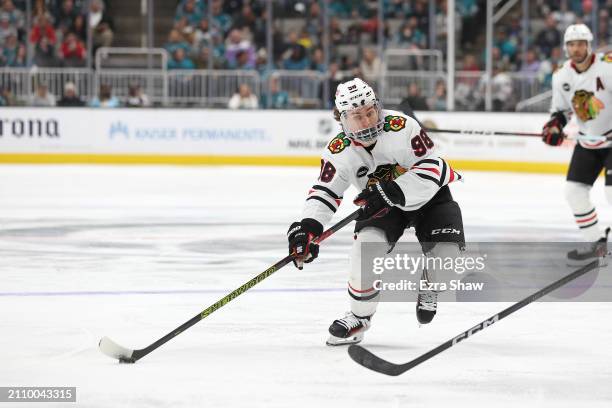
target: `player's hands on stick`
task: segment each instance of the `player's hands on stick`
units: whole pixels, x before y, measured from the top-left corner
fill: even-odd
[[[566,118],[562,112],[554,112],[551,117],[549,121],[544,125],[542,132],[542,140],[547,144],[553,146],[558,146],[562,144],[566,136],[563,132],[563,128],[564,128],[567,122]]]
[[[319,251],[319,245],[313,240],[322,234],[323,230],[323,225],[314,219],[306,218],[299,222],[293,222],[289,228],[287,235],[289,243],[289,254],[295,255],[293,261],[294,265],[301,270],[303,269],[303,264],[312,262],[313,260],[317,258]]]
[[[396,205],[405,205],[405,197],[399,186],[393,181],[381,181],[381,182],[368,186],[356,196],[353,203],[363,208],[361,216],[357,220],[359,221],[368,219],[374,216],[380,216],[386,214],[390,208]]]

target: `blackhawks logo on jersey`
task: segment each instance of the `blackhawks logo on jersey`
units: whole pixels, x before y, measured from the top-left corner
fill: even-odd
[[[370,186],[377,183],[381,181],[392,181],[406,172],[406,169],[398,164],[385,164],[377,167],[374,172],[370,174],[368,179],[367,186]]]
[[[609,63],[612,63],[612,52],[610,52],[608,53],[603,55],[601,59],[601,61]]]
[[[345,149],[346,147],[350,145],[350,140],[344,133],[340,133],[335,137],[331,140],[327,147],[329,151],[333,154],[335,154],[339,153]]]
[[[385,117],[384,131],[395,131],[395,132],[399,131],[405,127],[406,122],[406,118],[405,118],[401,116],[395,116],[389,115]]]
[[[572,105],[575,112],[579,119],[584,122],[590,120],[595,119],[604,107],[603,102],[594,96],[594,93],[586,90],[577,90],[572,99]]]

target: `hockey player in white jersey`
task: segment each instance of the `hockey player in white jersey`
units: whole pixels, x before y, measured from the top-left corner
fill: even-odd
[[[553,94],[550,120],[543,127],[543,141],[550,145],[557,146],[561,145],[566,136],[562,131],[572,113],[576,116],[580,135],[606,137],[612,140],[612,54],[593,53],[591,46],[593,35],[585,24],[574,24],[567,28],[564,35],[564,47],[568,60],[553,75]],[[585,141],[581,140],[576,144],[571,160],[567,176],[565,195],[584,238],[589,244],[583,248],[571,251],[568,255],[568,264],[580,264],[601,256],[607,251],[607,237],[609,229],[604,232],[598,223],[596,208],[590,199],[590,191],[601,170],[605,167],[605,192],[608,202],[612,203],[612,141]]]
[[[442,158],[436,156],[434,143],[415,120],[398,111],[383,110],[372,88],[358,77],[338,86],[335,98],[335,117],[341,124],[343,131],[330,141],[322,156],[319,177],[310,190],[303,209],[301,221],[292,223],[288,232],[289,252],[296,255],[294,263],[299,269],[316,258],[320,249],[312,240],[322,233],[325,224],[329,222],[342,200],[345,191],[351,184],[361,191],[353,201],[364,210],[355,227],[355,238],[350,255],[348,288],[351,310],[345,316],[334,321],[329,328],[330,336],[327,345],[351,344],[361,341],[364,333],[370,326],[372,317],[376,310],[379,294],[368,271],[361,271],[362,242],[395,244],[407,228],[414,227],[424,254],[430,256],[457,257],[465,244],[460,207],[453,199],[447,184],[461,178]],[[431,322],[437,310],[437,292],[423,290],[418,292],[416,308],[417,319],[422,324]],[[431,282],[435,281],[436,270],[423,271],[421,279]]]

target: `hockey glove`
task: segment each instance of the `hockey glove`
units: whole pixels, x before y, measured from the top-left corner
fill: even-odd
[[[368,187],[358,194],[353,203],[363,208],[362,215],[356,220],[362,221],[372,217],[385,215],[392,206],[397,205],[405,206],[405,197],[399,186],[393,181],[382,181]]]
[[[547,144],[553,146],[558,146],[562,144],[566,136],[562,131],[565,126],[567,121],[564,115],[561,111],[558,111],[553,113],[550,119],[543,128],[542,133],[542,140]]]
[[[295,256],[293,260],[294,265],[301,270],[303,269],[303,264],[312,262],[318,256],[319,250],[319,245],[313,240],[322,234],[323,230],[323,225],[314,219],[306,218],[299,222],[293,222],[289,228],[287,235],[289,243],[289,254],[294,254]]]

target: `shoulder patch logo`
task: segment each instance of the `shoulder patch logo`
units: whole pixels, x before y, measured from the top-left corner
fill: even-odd
[[[333,154],[335,154],[339,153],[345,149],[345,148],[351,144],[350,139],[342,132],[343,133],[339,133],[336,137],[331,140],[327,147],[329,151]]]
[[[601,61],[609,63],[612,63],[612,52],[608,52],[608,53],[603,55],[601,59]]]
[[[601,110],[604,108],[603,102],[594,96],[594,93],[586,90],[579,90],[574,93],[572,100],[572,106],[579,120],[585,122],[596,118]]]
[[[363,177],[368,174],[369,168],[365,166],[362,166],[357,170],[356,175],[359,178]]]
[[[385,117],[384,131],[394,131],[396,132],[401,130],[405,128],[406,122],[406,118],[401,116],[395,116],[389,115]]]
[[[562,88],[564,91],[568,91],[570,90],[570,86],[569,83],[563,83]]]

